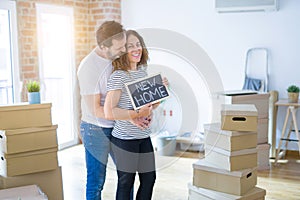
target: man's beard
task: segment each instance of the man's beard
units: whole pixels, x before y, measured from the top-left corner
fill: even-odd
[[[110,60],[114,60],[125,54],[125,52],[121,52],[117,54],[112,54],[111,51],[109,51],[107,52],[107,56]]]

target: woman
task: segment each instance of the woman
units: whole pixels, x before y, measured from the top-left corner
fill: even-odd
[[[154,152],[150,137],[151,132],[149,128],[142,129],[134,125],[129,120],[138,117],[148,117],[151,113],[153,109],[157,107],[159,103],[153,105],[149,104],[143,107],[139,111],[134,111],[128,94],[125,87],[125,84],[147,76],[147,67],[148,53],[143,39],[136,31],[130,30],[126,32],[127,43],[126,46],[127,50],[126,54],[117,59],[113,62],[114,70],[108,82],[107,88],[108,92],[105,102],[104,109],[105,115],[108,119],[112,119],[116,120],[112,135],[112,149],[115,156],[118,176],[118,184],[116,198],[118,200],[125,200],[129,199],[130,191],[133,186],[136,172],[138,172],[140,184],[136,197],[137,200],[151,200],[153,188],[156,178]]]

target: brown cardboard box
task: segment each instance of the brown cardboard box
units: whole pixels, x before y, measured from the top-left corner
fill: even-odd
[[[268,93],[246,94],[243,90],[238,90],[234,91],[226,91],[222,94],[225,95],[225,103],[228,104],[254,104],[257,109],[258,113],[258,118],[268,118],[269,114],[269,100],[270,94]]]
[[[255,132],[245,132],[231,131],[221,130],[221,124],[217,123],[212,123],[214,124],[208,124],[204,125],[205,143],[205,145],[209,145],[223,149],[229,151],[233,151],[252,148],[256,148],[257,144],[257,133]]]
[[[268,143],[268,132],[269,120],[267,119],[258,119],[257,130],[257,143],[260,144]]]
[[[58,143],[57,142],[57,132],[56,134],[57,125],[52,125],[54,126],[38,127],[28,128],[8,130],[0,130],[0,149],[3,153],[8,154],[20,153],[37,150],[50,148],[57,147]]]
[[[257,150],[256,148],[246,149],[235,151],[228,151],[215,147],[209,145],[205,145],[205,155],[206,161],[213,164],[218,167],[218,168],[227,170],[232,171],[244,169],[257,167]]]
[[[198,199],[205,200],[264,200],[265,198],[266,192],[267,191],[263,189],[258,187],[255,187],[245,194],[241,196],[237,195],[233,195],[225,193],[198,187],[191,185],[193,184],[188,184],[189,192],[189,200],[200,200]]]
[[[25,186],[17,187],[6,189],[4,189],[0,190],[0,199],[11,200],[34,200],[48,200],[47,196],[45,195],[37,185],[27,185]]]
[[[53,125],[52,124],[51,115],[51,103],[36,104],[32,104],[24,103],[23,104],[19,104],[0,106],[0,130],[15,129],[30,127],[49,126]]]
[[[11,154],[7,154],[1,153],[0,168],[0,175],[5,177],[10,176],[14,176],[27,174],[44,171],[56,169],[58,166],[57,147],[53,148],[34,151],[23,153]]]
[[[225,130],[238,131],[250,131],[257,132],[257,111],[256,107],[252,104],[224,104],[223,106],[222,104],[221,117],[221,129]]]
[[[213,165],[207,162],[206,159],[201,159],[193,164],[194,171],[193,174],[193,185],[199,187],[208,189],[240,196],[245,194],[255,187],[257,183],[257,173],[256,168],[240,170],[241,171],[229,171],[220,169]]]
[[[43,172],[29,174],[12,177],[1,177],[0,175],[0,188],[3,189],[21,186],[34,184],[40,187],[42,191],[46,194],[49,199],[50,200],[63,200],[63,189],[62,178],[61,167],[59,167],[54,170],[47,171]]]
[[[258,164],[258,165],[257,169],[260,170],[266,170],[270,169],[270,164],[269,159],[270,157],[269,153],[270,155],[270,144],[261,144],[257,145]]]

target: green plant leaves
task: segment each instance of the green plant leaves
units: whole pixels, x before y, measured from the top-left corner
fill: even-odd
[[[29,93],[30,92],[39,92],[40,90],[40,83],[36,81],[29,81],[26,86]]]
[[[292,85],[287,88],[287,92],[295,93],[299,93],[300,90],[298,86],[294,85]]]

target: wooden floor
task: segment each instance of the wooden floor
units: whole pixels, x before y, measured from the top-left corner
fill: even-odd
[[[175,156],[162,156],[156,155],[157,175],[153,196],[153,200],[188,200],[188,189],[187,184],[192,181],[193,174],[192,164],[204,155],[200,153],[184,152],[177,151]],[[273,160],[271,160],[271,170],[259,171],[258,176],[258,182],[257,186],[267,190],[266,199],[279,200],[300,200],[300,160],[299,155],[297,155],[285,160],[283,158],[275,167]],[[85,192],[85,180],[86,176],[84,156],[84,149],[82,145],[77,145],[77,146],[60,151],[59,152],[59,162],[62,167],[64,194],[65,200],[84,200]],[[109,159],[106,182],[103,193],[103,200],[114,200],[117,180],[115,169],[113,162]],[[136,180],[135,187],[135,191],[137,191],[138,184],[138,180]]]
[[[260,171],[258,174],[258,185],[262,188],[266,189],[267,192],[266,199],[274,199],[283,200],[285,199],[300,200],[300,160],[299,155],[296,157],[288,157],[288,159],[280,159],[277,165],[274,164],[274,160],[271,160],[271,166],[270,170]]]

